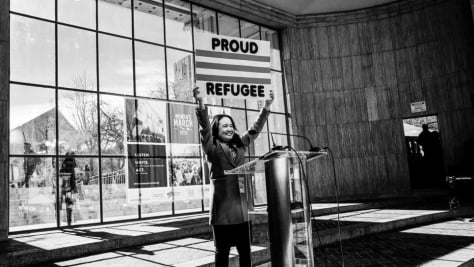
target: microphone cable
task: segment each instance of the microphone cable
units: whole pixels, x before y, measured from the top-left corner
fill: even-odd
[[[345,266],[344,255],[342,241],[341,229],[340,222],[340,215],[339,196],[339,189],[336,176],[335,163],[334,157],[332,152],[330,148],[326,147],[326,148],[329,152],[330,158],[332,162],[334,181],[335,189],[335,193],[337,208],[337,222],[339,239],[339,243],[341,256],[342,264],[343,267]]]

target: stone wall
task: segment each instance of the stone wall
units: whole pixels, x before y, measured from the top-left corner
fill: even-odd
[[[327,146],[332,150],[335,163],[334,169],[329,157],[310,164],[308,171],[313,199],[333,199],[335,195],[334,170],[336,175],[341,198],[348,199],[400,196],[410,192],[409,171],[402,119],[421,115],[438,115],[446,168],[465,162],[467,157],[464,147],[465,141],[474,137],[473,26],[469,0],[407,0],[368,9],[333,14],[298,16],[296,26],[287,27],[282,31],[283,61],[287,92],[289,97],[293,133],[308,136],[317,146]],[[411,114],[410,102],[426,101],[427,112]],[[298,148],[303,149],[305,144],[301,143]]]

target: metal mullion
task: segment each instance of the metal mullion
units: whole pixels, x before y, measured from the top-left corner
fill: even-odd
[[[58,26],[57,22],[58,14],[58,5],[57,0],[55,2],[55,19],[54,23],[55,31],[55,114],[56,136],[56,141],[55,158],[56,164],[55,168],[56,180],[56,223],[57,228],[61,227],[60,226],[60,218],[59,185],[59,128],[59,111],[58,98],[59,94],[58,83]]]
[[[138,39],[134,38],[135,41],[148,44],[162,47],[164,48],[165,47],[164,44],[161,44],[154,42],[141,39]]]
[[[166,9],[165,0],[162,0],[162,4],[163,8],[162,7],[163,29],[163,41],[164,47],[165,79],[166,96],[167,106],[169,108],[170,99],[169,98],[169,91],[168,72],[168,56],[167,58],[168,50],[166,34],[167,31],[166,26],[166,17],[165,19],[166,14],[165,9]],[[171,215],[175,215],[174,191],[174,189],[173,182],[172,185],[172,189],[173,195],[172,193],[171,210]],[[171,148],[171,144],[170,147],[170,161],[172,164]],[[171,123],[169,120],[170,116],[169,113],[169,109],[168,111],[168,120],[170,125]],[[172,178],[172,176],[173,168],[171,168],[171,172],[170,174]],[[170,129],[168,129],[168,132],[170,132]],[[169,137],[171,137],[171,134],[169,134]]]
[[[44,88],[53,89],[53,90],[57,88],[56,86],[52,85],[45,85],[30,83],[14,81],[9,80],[11,81],[8,81],[12,84],[20,85],[25,86],[39,87]]]
[[[165,5],[164,1],[166,0],[162,0],[163,6],[162,10],[163,24],[163,41],[165,48],[164,54],[165,66],[165,71],[166,91],[166,100],[169,100],[169,90],[168,75],[168,71],[167,66],[168,68],[167,56],[168,50],[166,34],[167,31],[166,26],[166,20],[165,15],[166,17],[165,10]]]
[[[286,128],[287,140],[288,146],[292,146],[290,135],[289,116],[287,103],[286,86],[285,78],[286,80],[286,76],[283,71],[282,73],[282,87],[283,91],[284,109]],[[278,43],[279,47],[282,47],[282,42],[281,35],[279,31],[275,31],[278,35]],[[280,67],[282,71],[284,70],[282,65],[283,61],[283,53],[280,52]]]
[[[96,27],[95,31],[96,35],[96,84],[97,88],[96,92],[97,96],[97,114],[98,122],[97,120],[98,126],[98,158],[99,156],[98,165],[98,173],[99,195],[99,207],[100,221],[101,225],[104,221],[103,206],[103,199],[102,176],[102,155],[101,148],[100,113],[100,85],[99,56],[99,21],[98,23],[99,18],[98,16],[99,10],[98,1],[100,0],[95,0],[96,10],[95,9]]]
[[[133,92],[135,107],[135,114],[139,114],[137,113],[138,105],[138,100],[136,97],[137,94],[136,89],[136,68],[135,47],[135,33],[134,28],[135,30],[134,11],[134,0],[131,0],[131,18],[132,50],[132,66]],[[138,210],[138,219],[142,219],[141,210],[141,175],[137,173],[138,181],[138,191],[139,195]],[[138,131],[138,127],[136,127],[136,135],[138,138],[139,134]],[[138,153],[139,155],[140,153],[138,143],[136,148]]]
[[[193,4],[190,4],[191,18],[191,24],[192,42],[192,46],[193,54],[192,52],[193,58],[193,75],[194,77],[192,85],[195,86],[196,69],[195,58],[195,52],[194,54],[195,49],[195,45],[194,41],[195,37],[194,32],[194,23],[193,8]],[[203,212],[205,211],[204,204],[204,196],[203,183],[204,179],[201,179],[201,211]],[[202,176],[202,172],[203,170],[202,165],[203,165],[202,161],[202,157],[199,157],[199,161],[201,168],[201,178]],[[201,146],[199,146],[199,152],[201,155]],[[199,135],[199,130],[197,134]],[[190,88],[193,89],[195,88]]]
[[[85,27],[77,25],[61,22],[57,22],[58,25],[63,26],[79,29],[92,32],[96,32],[94,31],[96,30],[92,29]]]
[[[15,11],[9,11],[10,13],[11,14],[20,16],[25,17],[32,19],[39,20],[45,22],[56,23],[57,21],[55,17],[55,20],[46,19],[44,18],[38,17],[31,15],[26,14],[17,12]]]

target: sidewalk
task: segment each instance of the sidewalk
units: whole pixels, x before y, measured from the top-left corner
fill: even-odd
[[[74,228],[13,235],[0,252],[0,266],[23,266],[48,262],[49,266],[137,266],[212,266],[214,250],[210,228],[207,223],[207,214],[199,214],[172,218]],[[415,265],[396,265],[400,262],[391,263],[389,255],[406,257],[407,251],[399,254],[398,250],[407,247],[406,243],[417,244],[417,238],[431,240],[424,234],[404,234],[395,238],[384,237],[387,233],[380,232],[404,228],[417,229],[420,224],[427,225],[462,217],[474,216],[474,207],[465,207],[455,212],[448,211],[446,203],[417,203],[401,200],[389,200],[378,202],[340,204],[340,215],[334,214],[337,209],[335,203],[321,204],[313,204],[313,240],[315,247],[322,245],[323,249],[315,248],[316,261],[323,267],[326,261],[336,267],[339,258],[338,251],[339,230],[335,219],[339,216],[346,266],[417,266]],[[265,239],[265,215],[255,212],[255,237],[252,256],[255,264],[262,264],[269,261],[268,240]],[[473,241],[474,230],[471,223],[467,223],[457,233],[454,228],[449,230],[458,236],[438,234],[440,240],[449,243],[447,239],[463,240],[463,245]],[[448,253],[441,252],[425,255],[423,259],[433,260]],[[453,240],[453,247],[446,246],[450,252],[463,248]],[[420,251],[425,252],[422,247],[407,250],[414,255]],[[237,257],[232,257],[231,264],[237,264]],[[373,264],[360,259],[374,259]],[[400,241],[392,246],[390,240]],[[411,235],[414,240],[403,238]],[[361,251],[357,251],[357,246],[362,246]]]

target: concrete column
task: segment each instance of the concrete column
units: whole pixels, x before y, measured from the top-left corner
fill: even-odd
[[[10,23],[9,16],[10,0],[2,0],[0,3],[0,115],[1,113],[0,120],[0,242],[7,240],[8,236],[9,222],[9,188],[8,184],[9,176],[9,92],[9,73],[10,67],[9,38],[9,28]]]

